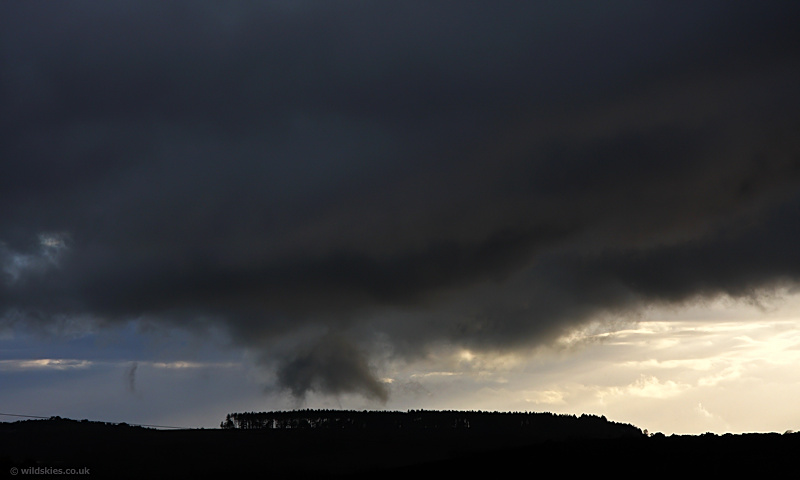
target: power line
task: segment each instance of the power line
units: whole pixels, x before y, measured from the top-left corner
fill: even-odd
[[[134,426],[155,428],[174,429],[182,429],[191,430],[197,428],[190,427],[168,426],[164,425],[144,424],[134,424],[123,422],[115,423],[117,425],[124,423],[127,425]],[[26,418],[45,419],[50,419],[56,417],[39,416],[19,414],[4,413],[0,413],[0,416],[5,416]],[[114,422],[102,422],[105,423],[112,423]]]
[[[50,418],[52,417],[36,416],[30,415],[14,414],[4,413],[0,413],[0,415],[5,416],[21,417],[28,418],[34,418],[45,419]]]
[[[162,425],[142,424],[127,424],[133,426],[148,427],[155,428],[176,429],[180,429],[193,430],[198,429],[194,427],[190,427],[168,426]]]

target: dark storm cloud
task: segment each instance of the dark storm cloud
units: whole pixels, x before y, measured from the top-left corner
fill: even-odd
[[[370,398],[385,402],[388,398],[388,391],[384,384],[376,380],[365,356],[343,338],[338,336],[326,336],[309,348],[303,348],[280,367],[277,372],[279,383],[289,389],[294,395],[303,397],[311,390],[326,394],[338,394],[352,392],[359,392]]]
[[[296,394],[361,392],[376,400],[387,398],[367,356],[381,346],[407,356],[444,341],[482,349],[513,348],[543,342],[596,314],[629,312],[652,302],[681,302],[721,294],[740,296],[797,281],[800,268],[796,253],[800,175],[800,35],[796,27],[800,8],[787,2],[695,2],[677,7],[668,2],[581,4],[477,2],[264,2],[223,5],[210,2],[74,2],[67,4],[23,2],[0,6],[0,310],[7,325],[39,325],[69,317],[92,318],[99,324],[142,318],[190,328],[210,322],[225,325],[237,344],[266,352],[283,386]]]

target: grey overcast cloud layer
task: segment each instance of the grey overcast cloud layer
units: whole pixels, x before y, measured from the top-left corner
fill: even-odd
[[[617,2],[367,2],[341,1],[209,2],[25,1],[0,4],[0,325],[7,331],[45,331],[58,336],[65,322],[96,330],[134,320],[193,331],[221,328],[294,395],[357,393],[384,402],[391,393],[379,377],[380,361],[420,358],[440,346],[458,346],[478,351],[515,351],[545,344],[592,319],[633,315],[650,305],[681,305],[726,295],[753,300],[782,288],[796,289],[800,273],[800,3],[767,1]]]

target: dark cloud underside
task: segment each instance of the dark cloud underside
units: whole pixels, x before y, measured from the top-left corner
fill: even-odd
[[[360,392],[383,401],[388,391],[377,381],[369,355],[381,334],[397,352],[410,354],[442,342],[492,349],[533,345],[600,313],[632,311],[651,302],[683,302],[720,294],[740,296],[797,282],[800,198],[800,53],[799,8],[790,2],[603,3],[403,2],[396,4],[349,2],[192,3],[26,2],[0,6],[0,311],[7,325],[41,325],[69,315],[112,323],[142,317],[186,327],[211,320],[225,326],[238,344],[276,356],[279,382],[295,394]],[[321,332],[291,347],[276,348],[287,335]]]

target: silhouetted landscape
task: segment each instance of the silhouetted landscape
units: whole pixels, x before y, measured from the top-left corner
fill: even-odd
[[[322,410],[294,411],[228,414],[218,429],[186,429],[162,430],[138,426],[54,417],[47,419],[0,423],[0,465],[4,474],[85,472],[96,478],[138,478],[147,477],[248,474],[276,478],[331,477],[371,477],[375,475],[446,474],[492,475],[555,469],[560,474],[611,472],[615,475],[636,476],[658,473],[717,475],[738,472],[765,474],[787,472],[794,468],[794,456],[800,446],[800,433],[672,435],[650,434],[634,426],[591,415],[462,411],[414,411],[402,412]]]

